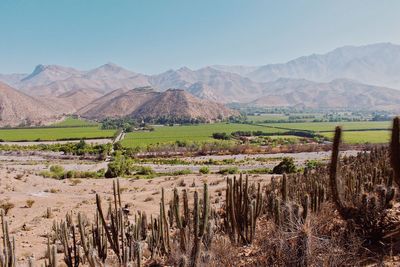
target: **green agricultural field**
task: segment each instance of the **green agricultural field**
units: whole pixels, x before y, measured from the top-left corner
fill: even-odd
[[[258,115],[251,115],[247,116],[247,120],[250,121],[257,123],[258,122],[262,122],[267,120],[270,121],[277,121],[288,120],[289,117],[283,114],[262,114]]]
[[[274,127],[278,127],[287,129],[298,130],[306,130],[318,132],[328,132],[333,131],[337,125],[341,125],[344,131],[351,130],[366,130],[385,129],[389,129],[391,126],[391,122],[387,121],[379,122],[366,121],[364,122],[317,122],[295,123],[269,123],[263,125]]]
[[[84,127],[93,126],[97,126],[99,125],[98,123],[85,120],[81,119],[71,118],[73,117],[69,117],[64,120],[60,122],[55,123],[50,126],[55,127]]]
[[[343,132],[343,139],[345,143],[352,144],[357,144],[372,143],[377,144],[384,143],[388,143],[390,139],[390,131],[386,131],[381,130],[377,131],[353,131]],[[323,135],[329,138],[333,138],[333,132],[328,132],[330,133],[323,133]]]
[[[122,142],[123,146],[128,147],[132,147],[145,146],[150,144],[165,143],[179,141],[216,141],[212,138],[212,134],[218,132],[224,132],[229,134],[236,131],[260,131],[272,133],[276,133],[285,132],[285,130],[276,129],[262,126],[255,125],[239,124],[216,123],[214,124],[205,124],[185,126],[163,126],[155,127],[155,130],[150,132],[133,132],[127,134]]]
[[[117,130],[102,130],[97,127],[67,127],[65,128],[35,128],[13,129],[0,129],[0,140],[7,141],[45,141],[68,140],[93,139],[112,138]]]

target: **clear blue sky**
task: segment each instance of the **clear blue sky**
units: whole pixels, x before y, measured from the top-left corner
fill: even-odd
[[[156,73],[183,66],[195,68],[213,64],[233,64],[256,65],[283,62],[299,56],[315,53],[323,53],[343,45],[359,45],[380,42],[390,42],[400,44],[400,1],[394,0],[371,1],[367,0],[314,1],[290,0],[259,1],[255,0],[86,0],[0,0],[0,73],[31,72],[34,66],[40,63],[65,65],[83,69],[89,69],[108,62],[113,62],[132,70],[144,73]]]

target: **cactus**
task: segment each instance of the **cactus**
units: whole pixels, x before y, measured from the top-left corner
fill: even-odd
[[[391,140],[390,145],[390,153],[391,165],[393,169],[394,175],[394,179],[399,189],[400,189],[400,118],[398,117],[397,117],[393,119],[393,124]]]
[[[281,187],[283,188],[281,188],[282,200],[285,202],[289,201],[288,200],[288,192],[287,179],[287,175],[285,174],[283,174],[282,178],[282,182],[280,183],[282,183]]]
[[[356,182],[355,179],[363,179],[355,177],[353,173],[347,177],[347,185],[342,189],[338,175],[339,169],[339,146],[341,138],[341,127],[336,127],[334,140],[333,144],[332,155],[330,170],[330,183],[333,201],[341,217],[345,220],[354,222],[356,232],[363,235],[367,240],[374,243],[379,242],[395,227],[392,222],[388,222],[386,218],[387,214],[387,210],[391,207],[390,203],[394,196],[393,188],[382,184],[378,186],[375,184],[383,182],[378,176],[378,172],[371,168],[370,163],[366,166],[370,168],[372,174],[374,171],[376,175],[367,175],[367,181],[364,187],[367,191],[358,196],[354,191],[363,191],[358,189],[354,190]],[[369,156],[372,159],[377,156],[380,152],[376,150],[369,155],[360,155],[358,160],[366,162]],[[394,126],[394,132],[396,132],[396,120],[398,125],[398,120],[395,119]],[[394,161],[392,151],[392,167]],[[378,199],[376,195],[380,196]]]
[[[199,260],[201,247],[201,243],[203,240],[204,235],[207,227],[210,214],[209,199],[208,190],[208,186],[205,182],[203,189],[203,200],[202,211],[200,208],[199,200],[197,191],[195,191],[194,196],[194,222],[193,241],[193,245],[191,253],[191,259],[190,266],[193,267],[199,266]]]
[[[2,228],[3,249],[0,253],[0,266],[3,267],[15,267],[16,265],[15,243],[15,241],[14,237],[10,237],[9,232],[8,223],[6,219],[3,211],[0,212],[0,213]]]
[[[46,254],[47,258],[44,265],[46,267],[56,267],[57,265],[57,249],[55,245],[50,245],[50,239],[48,235],[47,242],[47,249]],[[48,258],[48,262],[47,260]]]
[[[226,200],[225,211],[227,223],[231,238],[234,243],[239,242],[245,244],[249,244],[252,242],[255,232],[255,227],[257,220],[261,213],[263,208],[263,198],[260,187],[258,183],[257,191],[255,199],[252,200],[249,194],[249,188],[248,175],[243,183],[242,174],[237,181],[235,176],[233,179],[227,178]]]

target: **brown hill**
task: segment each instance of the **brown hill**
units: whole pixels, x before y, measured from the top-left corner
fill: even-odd
[[[170,89],[164,92],[157,92],[147,86],[142,88],[138,88],[128,91],[121,89],[114,91],[94,101],[87,106],[81,109],[77,114],[85,118],[92,119],[97,119],[121,117],[129,116],[142,119],[172,118],[177,119],[181,118],[190,119],[204,119],[210,121],[225,118],[233,115],[237,115],[237,112],[231,110],[220,104],[208,100],[200,99],[183,90],[175,89]]]
[[[41,124],[53,119],[56,117],[55,113],[42,102],[21,92],[16,90],[5,84],[0,82],[0,126],[16,126],[22,123],[31,124]]]
[[[143,105],[149,100],[160,94],[148,87],[144,87],[127,91],[124,89],[118,89],[94,101],[85,107],[78,111],[78,114],[85,118],[92,119],[112,118],[128,116],[132,113],[138,108]]]
[[[184,90],[178,89],[170,89],[162,93],[158,93],[157,96],[147,102],[130,115],[132,116],[146,119],[169,118],[202,119],[210,121],[226,118],[234,115],[238,115],[238,113],[225,107],[224,105],[207,100],[197,98],[191,94]]]
[[[95,108],[98,106],[102,105],[107,102],[120,95],[121,95],[129,90],[124,88],[119,88],[94,100],[87,105],[78,110],[77,115],[81,115],[84,114],[90,110]]]

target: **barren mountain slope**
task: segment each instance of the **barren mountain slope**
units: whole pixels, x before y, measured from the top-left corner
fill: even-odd
[[[200,99],[196,97],[184,90],[178,89],[170,89],[158,95],[146,103],[132,114],[132,116],[147,119],[151,119],[164,117],[183,118],[202,118],[208,120],[215,120],[225,118],[233,115],[237,115],[236,111],[231,110],[220,104],[207,100]]]
[[[162,91],[171,88],[189,89],[189,91],[193,92],[193,88],[191,88],[194,84],[199,83],[212,89],[213,96],[208,100],[215,100],[214,97],[219,102],[227,103],[228,102],[240,102],[247,101],[254,99],[254,95],[259,95],[264,87],[262,83],[258,83],[234,73],[226,72],[218,70],[208,67],[193,71],[185,67],[175,71],[171,70],[158,75],[151,76],[149,80],[153,87]]]
[[[374,109],[379,110],[400,110],[400,91],[388,88],[368,85],[345,79],[338,79],[328,83],[317,83],[305,80],[284,79],[280,79],[273,82],[267,83],[267,87],[262,96],[251,102],[252,105],[261,106],[281,106],[279,107],[293,106],[323,109],[341,108],[357,110],[357,109],[368,110]]]
[[[201,82],[197,82],[190,86],[187,90],[189,92],[195,96],[201,98],[201,99],[205,99],[217,102],[219,97],[217,97],[214,93],[214,89],[209,86]]]
[[[138,88],[131,90],[125,92],[123,89],[116,90],[96,100],[85,107],[78,112],[78,114],[85,118],[96,119],[122,117],[126,116],[134,112],[138,108],[159,94],[150,88],[146,87],[142,88]]]
[[[55,118],[55,113],[42,102],[16,90],[3,83],[0,82],[0,126],[16,126],[22,123],[27,123],[38,124],[43,123]]]

